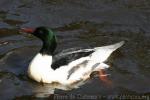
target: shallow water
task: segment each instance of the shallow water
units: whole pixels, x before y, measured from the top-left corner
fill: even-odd
[[[146,0],[79,0],[21,0],[1,0],[0,3],[0,94],[1,100],[14,99],[33,99],[33,96],[39,94],[39,93],[47,95],[54,93],[63,95],[66,94],[70,95],[73,94],[78,98],[82,95],[91,96],[104,96],[104,98],[110,99],[109,96],[115,97],[116,95],[127,94],[134,94],[138,95],[141,94],[150,95],[150,65],[150,6],[150,1]],[[26,71],[28,65],[30,61],[38,51],[40,49],[41,43],[38,39],[32,36],[19,33],[18,29],[22,27],[36,27],[38,26],[47,26],[53,29],[56,34],[58,38],[58,50],[76,47],[85,46],[89,47],[101,46],[110,44],[124,40],[126,41],[126,44],[118,50],[112,54],[108,61],[111,66],[111,68],[107,70],[110,75],[109,78],[112,82],[111,87],[110,85],[106,85],[100,80],[96,77],[90,80],[85,84],[78,89],[75,89],[68,91],[57,89],[54,91],[46,86],[41,85],[27,78]],[[49,98],[54,97],[57,99],[55,95],[51,95]]]

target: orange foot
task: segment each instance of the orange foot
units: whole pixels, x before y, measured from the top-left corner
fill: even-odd
[[[108,77],[107,78],[108,74],[106,74],[105,70],[101,69],[99,72],[99,76],[100,80],[110,86],[111,84],[112,86],[112,82]]]

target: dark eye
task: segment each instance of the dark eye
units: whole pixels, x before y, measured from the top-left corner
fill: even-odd
[[[39,34],[43,34],[43,31],[39,30],[38,34],[39,32]]]

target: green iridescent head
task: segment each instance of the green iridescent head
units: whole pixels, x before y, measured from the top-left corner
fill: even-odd
[[[24,29],[26,28],[21,29],[25,32],[30,33],[42,40],[43,44],[42,49],[41,47],[40,53],[44,54],[48,54],[52,55],[55,50],[57,45],[56,36],[55,35],[52,31],[52,30],[46,27],[38,27],[35,29],[30,29],[28,28]]]

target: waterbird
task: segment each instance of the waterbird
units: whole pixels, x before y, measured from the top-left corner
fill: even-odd
[[[110,67],[109,65],[105,63],[110,55],[116,50],[121,47],[124,43],[124,41],[119,42],[111,45],[99,47],[90,48],[86,49],[81,49],[73,51],[69,51],[63,52],[56,54],[54,52],[57,46],[57,41],[55,33],[49,28],[45,27],[38,27],[34,29],[32,28],[21,28],[21,31],[27,33],[29,33],[33,35],[41,40],[43,44],[42,47],[36,55],[32,60],[29,65],[28,70],[28,76],[32,79],[38,82],[47,83],[58,83],[63,85],[70,86],[77,83],[82,82],[90,78],[91,73],[95,71],[99,71],[100,77],[103,80],[102,76],[107,76],[103,72],[103,70],[107,69]]]

